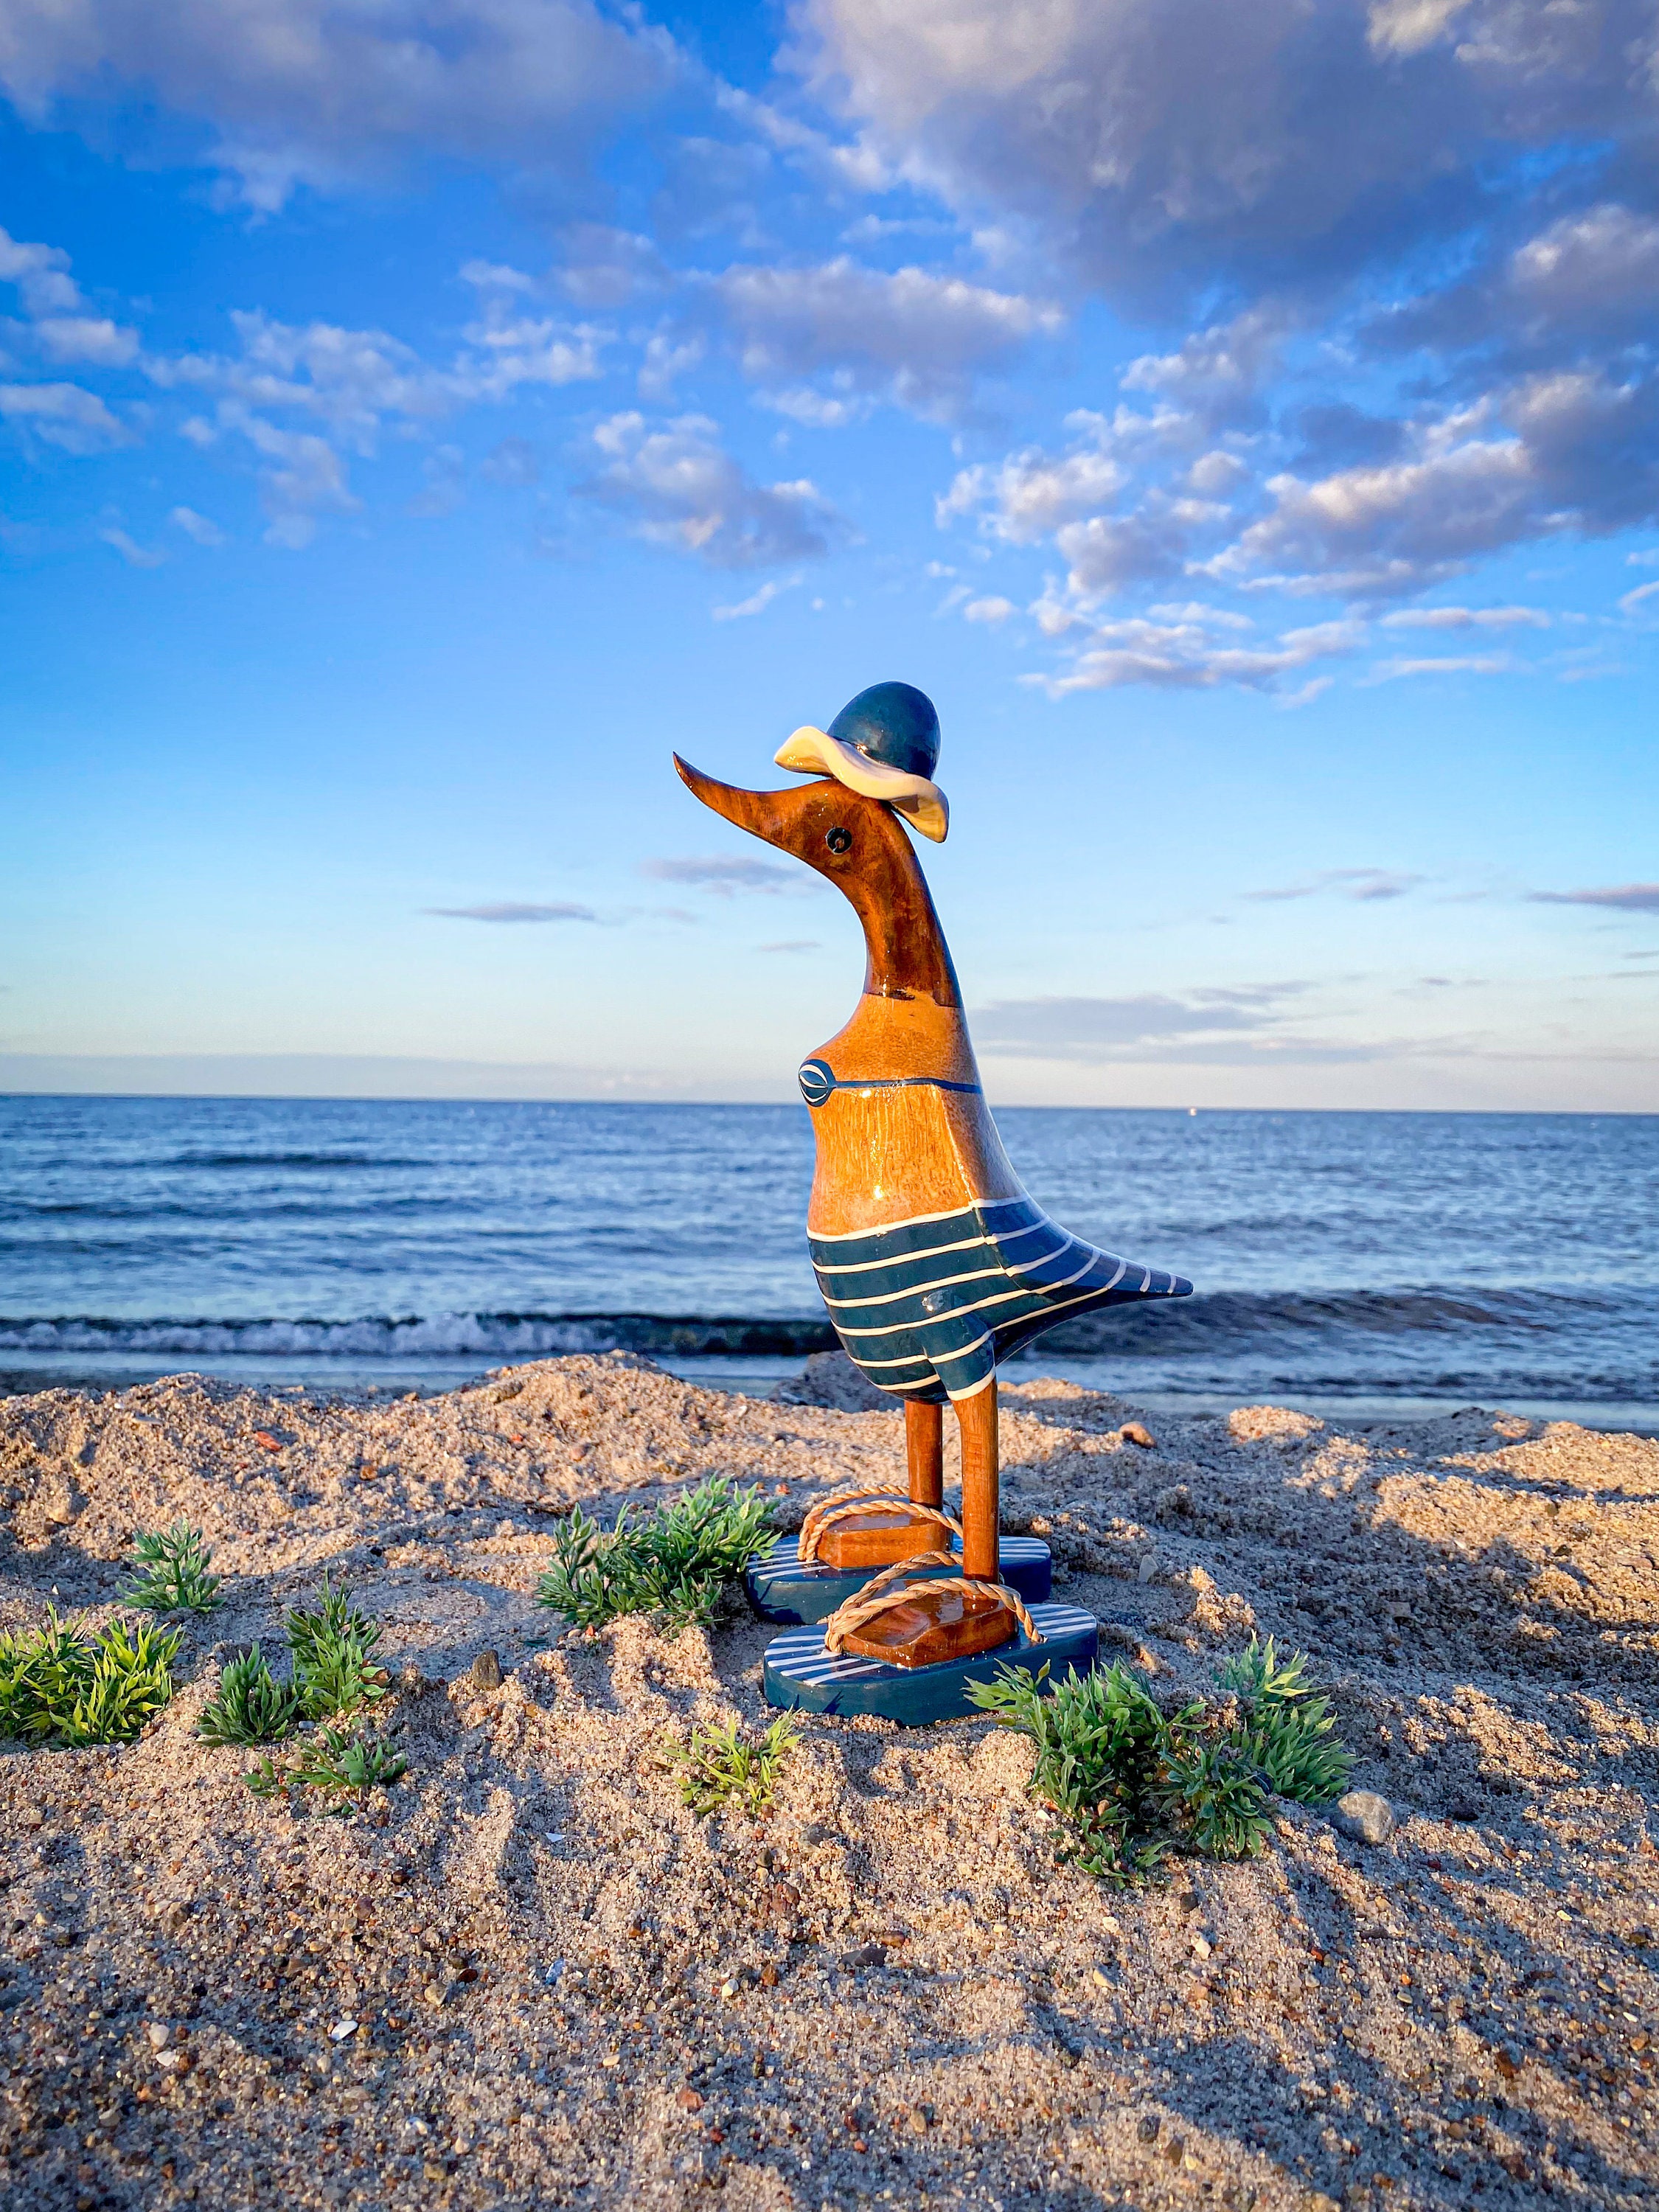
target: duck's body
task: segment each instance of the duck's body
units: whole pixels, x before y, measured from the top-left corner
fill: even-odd
[[[1060,1228],[1030,1199],[1008,1161],[986,1103],[961,1008],[866,994],[850,1023],[799,1071],[817,1139],[817,1168],[808,1212],[808,1249],[827,1310],[845,1350],[872,1384],[924,1403],[968,1398],[988,1385],[999,1362],[1057,1322],[1107,1305],[1190,1291],[1183,1278],[1127,1263]]]

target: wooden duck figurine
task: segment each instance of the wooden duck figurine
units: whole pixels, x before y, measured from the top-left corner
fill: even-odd
[[[1103,1253],[1054,1224],[1027,1194],[1006,1158],[983,1095],[953,963],[903,818],[935,842],[946,836],[949,809],[934,781],[939,730],[933,704],[912,686],[890,682],[861,692],[825,731],[801,728],[777,752],[777,764],[815,777],[805,786],[759,793],[720,783],[674,757],[683,781],[714,811],[830,878],[859,914],[868,951],[864,990],[850,1021],[799,1071],[815,1132],[817,1159],[807,1220],[811,1257],[830,1318],[848,1353],[871,1382],[904,1402],[910,1498],[881,1505],[852,1493],[827,1503],[808,1530],[832,1565],[888,1570],[830,1621],[829,1646],[906,1668],[992,1652],[1023,1633],[1018,1595],[999,1583],[999,1452],[995,1371],[999,1362],[1055,1323],[1111,1304],[1188,1294],[1190,1283]],[[942,1534],[957,1527],[942,1508],[942,1414],[948,1400],[960,1425],[963,1474],[960,1560],[939,1550]],[[937,1563],[960,1569],[945,1581],[903,1585],[910,1570]]]

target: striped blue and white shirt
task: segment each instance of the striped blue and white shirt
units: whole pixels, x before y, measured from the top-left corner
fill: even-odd
[[[921,1217],[872,1231],[808,1238],[810,1255],[830,1318],[849,1357],[872,1382],[886,1390],[933,1401],[971,1396],[987,1382],[1000,1361],[1060,1321],[1120,1303],[1190,1295],[1192,1285],[1179,1276],[1123,1261],[1064,1231],[1027,1196],[978,1202],[959,1211]]]

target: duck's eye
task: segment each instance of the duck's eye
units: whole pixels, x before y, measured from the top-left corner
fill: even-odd
[[[844,854],[850,848],[852,839],[850,832],[845,827],[836,826],[828,831],[825,842],[830,850],[837,855]]]

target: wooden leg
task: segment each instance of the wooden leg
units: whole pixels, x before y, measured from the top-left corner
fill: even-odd
[[[968,1577],[998,1579],[1000,1568],[998,1390],[994,1376],[986,1387],[970,1397],[955,1401],[961,1434],[963,1480],[963,1571]]]
[[[895,1607],[846,1638],[843,1649],[909,1669],[999,1648],[1016,1634],[1014,1620],[1000,1601],[957,1592],[924,1595]],[[994,1379],[973,1397],[957,1401],[963,1460],[963,1576],[1000,1581],[998,1408]],[[927,1433],[913,1418],[933,1409],[906,1404],[914,1498],[921,1437]],[[933,1432],[942,1439],[942,1424]]]
[[[943,1503],[943,1406],[908,1400],[904,1404],[909,1496],[915,1503],[937,1508]]]
[[[903,1558],[948,1547],[948,1534],[935,1522],[917,1520],[896,1508],[878,1509],[838,1523],[825,1535],[819,1554],[824,1563],[838,1569],[873,1567],[892,1564]],[[904,1405],[909,1497],[915,1504],[938,1507],[943,1500],[943,1407],[907,1401]]]

